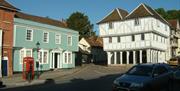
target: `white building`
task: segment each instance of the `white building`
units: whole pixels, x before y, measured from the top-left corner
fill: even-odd
[[[104,49],[107,53],[108,57],[108,65],[121,64],[128,64],[145,63],[149,63],[149,62],[153,63],[166,62],[170,57],[170,44],[169,40],[170,32],[169,23],[163,18],[154,10],[150,7],[144,4],[140,4],[140,5],[133,10],[133,11],[128,14],[128,12],[124,10],[120,9],[115,9],[105,17],[99,22],[98,22],[100,34],[100,37],[103,37],[103,45]]]

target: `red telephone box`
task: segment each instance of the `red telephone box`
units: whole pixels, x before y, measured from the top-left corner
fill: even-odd
[[[23,58],[23,79],[27,80],[29,75],[30,75],[29,81],[30,79],[31,81],[34,77],[34,61],[33,57],[27,57]]]

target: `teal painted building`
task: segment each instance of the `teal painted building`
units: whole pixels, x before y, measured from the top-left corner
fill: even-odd
[[[18,72],[22,71],[22,65],[24,56],[25,57],[33,57],[35,62],[34,61],[35,64],[34,69],[37,70],[36,66],[36,62],[39,62],[39,70],[48,70],[52,69],[69,68],[74,68],[75,66],[75,54],[78,50],[79,33],[76,31],[66,28],[65,23],[55,20],[43,17],[34,16],[22,13],[16,13],[14,20],[14,31],[13,35],[14,39],[13,50],[13,70],[14,72]],[[37,48],[36,43],[40,42],[39,51]]]

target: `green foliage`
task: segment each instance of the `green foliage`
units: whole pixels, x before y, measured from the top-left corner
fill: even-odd
[[[180,21],[180,10],[168,10],[166,11],[162,8],[157,8],[159,9],[155,9],[159,14],[167,20],[174,19],[179,19]]]
[[[80,12],[76,12],[72,13],[68,18],[67,21],[67,26],[71,29],[78,31],[80,35],[80,38],[85,37],[87,37],[95,35],[95,32],[93,30],[93,24],[90,23],[88,16],[87,16],[84,14]]]

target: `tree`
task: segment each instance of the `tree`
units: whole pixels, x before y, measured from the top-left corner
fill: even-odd
[[[85,37],[94,36],[95,34],[95,32],[93,32],[93,24],[90,23],[88,16],[87,16],[84,14],[80,12],[76,12],[72,13],[68,18],[67,21],[67,26],[71,29],[78,31],[80,35],[80,38]]]
[[[163,8],[154,9],[156,10],[157,13],[158,11],[158,15],[159,14],[164,18],[166,19],[167,18],[167,14],[165,10]]]
[[[155,9],[159,14],[167,20],[174,19],[179,19],[180,21],[180,10],[168,10],[166,11],[162,8],[157,8],[159,9]]]

